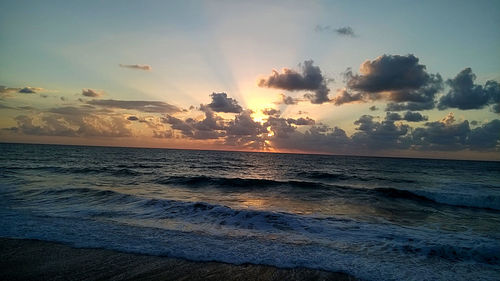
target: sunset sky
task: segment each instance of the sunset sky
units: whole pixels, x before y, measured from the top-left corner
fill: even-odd
[[[261,151],[500,160],[500,1],[1,1],[0,9],[0,141],[69,144]]]

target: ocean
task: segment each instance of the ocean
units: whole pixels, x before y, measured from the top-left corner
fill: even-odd
[[[77,247],[102,248],[144,254],[177,257],[200,261],[217,261],[238,264],[251,263],[286,267],[303,267],[344,272],[365,280],[500,280],[500,162],[465,161],[237,152],[18,144],[0,144],[0,237],[35,239],[60,242]]]

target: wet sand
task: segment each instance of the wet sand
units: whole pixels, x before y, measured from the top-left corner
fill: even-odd
[[[198,262],[175,258],[152,256],[127,253],[101,249],[89,249],[73,248],[63,244],[34,240],[27,240],[0,238],[0,280],[8,281],[13,280],[201,280],[307,280],[358,280],[346,274],[303,268],[283,269],[270,266],[248,264],[238,265],[216,262]]]

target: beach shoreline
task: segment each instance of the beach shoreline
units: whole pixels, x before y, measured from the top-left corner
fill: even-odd
[[[349,274],[304,268],[279,268],[271,266],[249,264],[237,265],[219,262],[207,262],[193,261],[177,258],[154,256],[121,252],[104,249],[74,248],[65,244],[37,240],[0,238],[0,280],[15,280],[337,280],[358,280]]]

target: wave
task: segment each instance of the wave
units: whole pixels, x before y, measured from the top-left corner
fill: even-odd
[[[297,176],[312,179],[324,180],[337,181],[345,181],[349,180],[364,181],[384,181],[396,183],[415,183],[416,181],[408,179],[397,178],[393,178],[374,176],[363,176],[350,174],[340,173],[336,173],[320,171],[311,171],[309,172],[301,172],[297,173]]]
[[[32,170],[45,171],[53,173],[64,174],[86,174],[90,175],[95,174],[108,174],[118,176],[139,176],[145,174],[144,172],[139,172],[132,169],[126,168],[121,168],[99,167],[92,168],[86,167],[69,167],[47,166],[43,166],[39,167],[10,167],[6,169],[7,171],[26,170]]]
[[[412,259],[437,258],[455,262],[474,262],[490,265],[498,265],[500,260],[498,243],[488,238],[470,234],[463,237],[457,234],[431,229],[401,227],[391,224],[362,222],[353,219],[294,214],[283,212],[233,208],[219,204],[143,197],[109,190],[102,190],[87,188],[66,188],[32,191],[24,191],[24,195],[38,196],[45,199],[36,207],[41,207],[45,212],[34,212],[36,217],[42,219],[77,219],[79,224],[98,217],[96,221],[119,222],[109,227],[113,228],[130,226],[149,229],[143,237],[152,237],[156,240],[172,236],[152,234],[151,226],[140,222],[150,219],[154,220],[153,227],[159,231],[180,231],[201,237],[188,240],[194,243],[203,237],[218,237],[224,241],[237,243],[253,240],[259,243],[256,247],[268,247],[276,256],[281,252],[275,248],[278,243],[313,252],[309,254],[318,253],[313,247],[320,247],[326,259],[333,251],[354,254],[358,257],[372,257],[375,261],[388,255],[404,256]],[[211,247],[211,243],[200,243],[195,248],[206,250]],[[58,210],[52,213],[46,210],[59,205],[53,203],[63,203]],[[61,232],[59,221],[53,233],[72,233],[72,231]],[[138,245],[134,237],[126,246]],[[164,245],[186,245],[183,243],[164,243]],[[100,231],[91,235],[91,237],[99,236]],[[296,266],[300,264],[291,263],[287,266]],[[145,245],[143,252],[151,248]],[[48,196],[56,201],[47,200]],[[253,247],[251,253],[258,249]],[[21,214],[29,213],[22,210]],[[88,202],[100,203],[94,205]],[[114,239],[110,244],[115,245]],[[178,251],[182,254],[185,249]]]
[[[414,190],[391,188],[379,188],[367,189],[341,185],[336,185],[310,181],[296,181],[292,180],[286,181],[282,181],[266,179],[244,178],[232,178],[201,176],[171,176],[158,179],[153,182],[168,185],[179,185],[193,188],[202,187],[235,188],[233,189],[246,188],[270,188],[277,187],[325,189],[339,191],[331,195],[337,195],[340,191],[345,196],[353,196],[371,194],[388,198],[404,199],[422,202],[460,207],[477,208],[496,210],[500,210],[500,196],[489,194],[480,194],[479,191],[474,194],[461,194],[458,190],[456,193],[450,192],[445,193],[436,191]],[[483,186],[484,189],[490,186]]]
[[[245,178],[228,178],[220,177],[198,176],[169,176],[167,177],[160,178],[154,181],[155,183],[169,185],[183,185],[193,187],[213,186],[231,188],[261,188],[281,186],[286,186],[306,188],[317,188],[326,187],[324,184],[316,182],[297,181],[293,180],[283,181],[267,179]]]
[[[486,194],[477,194],[477,193],[473,195],[460,193],[461,192],[454,193],[434,191],[419,190],[414,192],[417,196],[421,196],[438,203],[443,204],[462,207],[477,208],[496,210],[500,210],[500,195]]]
[[[458,207],[473,208],[496,210],[500,210],[500,196],[489,194],[479,194],[477,193],[473,195],[469,194],[462,194],[457,191],[456,193],[420,190],[411,190],[413,191],[391,188],[375,188],[374,191],[385,196],[393,198],[399,198],[418,201],[422,201],[436,204],[440,204]]]
[[[168,219],[179,220],[196,225],[204,225],[198,230],[206,231],[206,224],[216,227],[228,227],[234,229],[255,230],[259,229],[273,232],[280,232],[285,229],[290,230],[294,229],[300,232],[304,230],[300,222],[305,218],[292,214],[279,212],[245,209],[234,209],[225,205],[167,199],[150,198],[108,190],[103,190],[88,188],[64,188],[60,189],[34,190],[21,191],[22,197],[26,198],[38,205],[46,205],[49,210],[54,206],[61,204],[65,206],[88,206],[84,208],[71,207],[63,210],[67,217],[72,217],[76,218],[101,216],[114,218],[126,216],[130,218],[163,220]],[[61,216],[61,210],[52,213],[48,210],[46,213],[56,216]],[[45,215],[41,213],[37,215]]]

